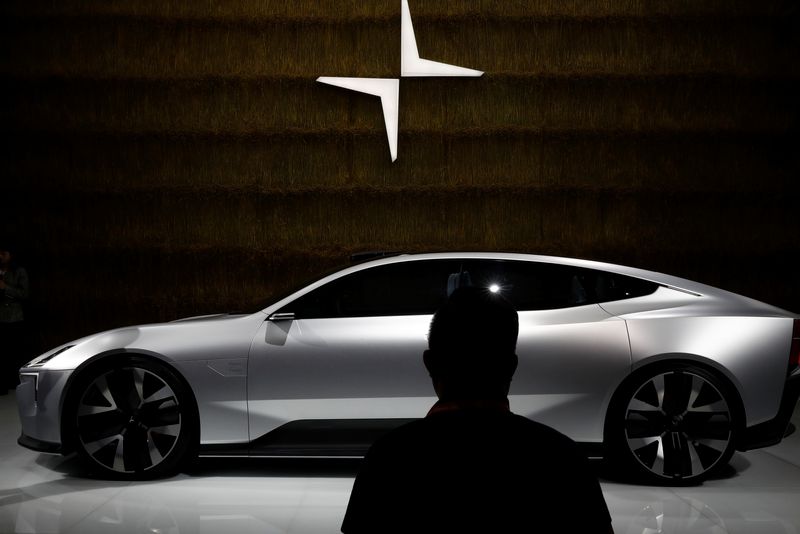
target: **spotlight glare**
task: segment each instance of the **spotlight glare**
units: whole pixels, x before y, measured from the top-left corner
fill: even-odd
[[[494,293],[498,293],[500,290],[500,286],[496,284],[493,284],[489,286],[489,288],[490,292]]]

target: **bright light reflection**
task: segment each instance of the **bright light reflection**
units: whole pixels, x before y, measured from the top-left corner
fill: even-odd
[[[500,286],[496,284],[493,284],[489,286],[489,288],[490,292],[494,293],[498,293],[500,289]]]

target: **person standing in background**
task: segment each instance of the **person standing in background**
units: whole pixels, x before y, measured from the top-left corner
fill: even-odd
[[[6,394],[8,389],[14,389],[18,382],[18,368],[25,363],[27,356],[23,302],[29,297],[29,282],[28,275],[25,269],[17,264],[15,256],[15,249],[9,244],[5,242],[0,242],[0,394]]]

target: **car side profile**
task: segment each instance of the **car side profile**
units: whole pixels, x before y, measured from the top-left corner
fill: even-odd
[[[767,446],[781,441],[800,392],[800,316],[717,288],[655,272],[586,260],[506,253],[436,253],[386,257],[354,265],[324,277],[252,314],[206,316],[159,324],[126,327],[82,338],[44,353],[22,368],[17,398],[23,431],[18,443],[37,451],[66,454],[74,451],[99,475],[115,478],[153,478],[171,473],[192,456],[359,457],[382,432],[425,415],[436,398],[422,360],[431,316],[455,288],[468,285],[503,294],[519,312],[518,367],[508,396],[513,411],[559,430],[584,446],[588,455],[606,455],[645,479],[659,483],[698,483],[726,465],[734,451]]]

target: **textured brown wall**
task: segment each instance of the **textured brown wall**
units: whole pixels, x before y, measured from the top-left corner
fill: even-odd
[[[421,56],[486,71],[481,79],[402,79],[399,160],[391,164],[378,99],[314,83],[318,75],[389,77],[399,76],[400,0],[132,0],[125,2],[102,0],[19,1],[0,4],[0,53],[3,83],[2,226],[24,243],[38,293],[34,308],[47,344],[130,322],[165,320],[183,315],[252,307],[278,289],[337,264],[352,252],[368,249],[420,251],[458,249],[506,250],[569,255],[625,263],[693,278],[800,311],[800,286],[797,275],[800,185],[797,135],[800,86],[800,20],[793,2],[770,0],[595,1],[523,0],[470,1],[410,0]]]

